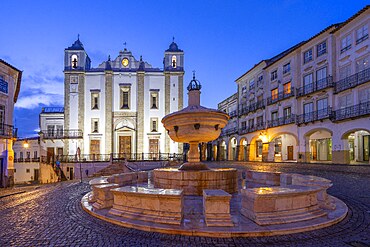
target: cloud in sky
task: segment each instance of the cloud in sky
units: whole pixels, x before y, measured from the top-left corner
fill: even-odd
[[[51,72],[36,72],[31,75],[29,75],[22,79],[22,83],[21,88],[20,95],[16,104],[15,105],[16,108],[33,109],[40,107],[40,106],[63,105],[64,101],[64,81],[62,76],[55,75]]]

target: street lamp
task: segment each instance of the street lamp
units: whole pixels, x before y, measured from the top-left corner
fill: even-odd
[[[29,148],[29,144],[27,140],[23,143],[23,147],[25,148]]]

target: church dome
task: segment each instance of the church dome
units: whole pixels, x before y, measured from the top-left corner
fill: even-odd
[[[195,72],[193,72],[193,78],[190,82],[187,88],[188,91],[196,90],[200,90],[201,88],[201,86],[200,81],[195,78]]]
[[[82,43],[79,39],[79,36],[78,39],[72,44],[73,45],[69,47],[65,50],[84,50],[83,44]]]
[[[170,44],[169,49],[166,50],[166,52],[183,52],[183,50],[179,49],[177,43],[175,43],[174,41]]]

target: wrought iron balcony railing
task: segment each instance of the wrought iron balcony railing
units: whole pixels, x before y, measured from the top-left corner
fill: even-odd
[[[333,86],[332,77],[330,76],[327,77],[309,84],[304,86],[297,89],[296,98],[301,97],[309,94],[329,88]]]
[[[237,127],[231,127],[233,128],[222,129],[221,136],[231,135],[237,133],[238,131]]]
[[[311,112],[303,114],[297,116],[297,124],[307,123],[325,119],[328,118],[330,118],[332,114],[332,110],[331,107],[320,110]]]
[[[369,68],[347,77],[334,83],[334,93],[338,93],[345,90],[352,88],[370,81],[370,68]]]
[[[250,113],[248,112],[253,112],[259,109],[263,109],[264,108],[266,104],[265,105],[265,100],[260,100],[258,101],[253,103],[249,105],[242,104],[239,109],[239,115],[242,115]]]
[[[282,100],[286,99],[290,97],[294,96],[294,87],[292,87],[290,91],[282,91],[277,94],[273,96],[268,97],[267,100],[267,105],[270,105]]]
[[[231,118],[234,117],[235,117],[239,114],[237,114],[237,110],[233,110],[235,111],[230,112],[229,115]]]
[[[364,116],[365,115],[369,115],[370,113],[370,101],[366,102],[340,109],[333,111],[332,120],[333,121],[338,121],[342,120],[355,118]]]
[[[0,92],[7,94],[8,94],[8,82],[1,78],[0,79]]]
[[[17,128],[15,128],[11,125],[4,124],[0,124],[0,138],[4,138],[6,139],[10,138],[17,137]]]
[[[267,126],[269,128],[285,125],[294,123],[296,122],[296,118],[295,114],[293,114],[291,115],[286,117],[282,117],[274,120],[269,120]]]
[[[72,139],[83,138],[83,134],[82,130],[58,130],[54,131],[46,130],[42,130],[40,134],[41,138],[46,139]]]
[[[265,128],[265,122],[260,122],[255,125],[254,125],[243,127],[242,126],[239,130],[239,134],[244,134],[249,133],[260,130],[264,130]]]

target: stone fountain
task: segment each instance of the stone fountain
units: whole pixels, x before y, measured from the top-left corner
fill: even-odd
[[[154,170],[154,184],[156,187],[172,189],[182,189],[186,195],[201,195],[204,189],[222,189],[230,193],[237,192],[237,173],[236,169],[209,169],[206,164],[200,162],[200,156],[198,148],[199,143],[212,141],[218,138],[221,132],[221,129],[225,127],[229,119],[229,115],[221,111],[207,108],[200,105],[200,93],[201,85],[193,73],[193,78],[187,87],[188,91],[188,107],[163,117],[162,122],[172,140],[176,142],[189,143],[190,147],[188,158],[188,162],[182,164],[180,168],[166,168]]]

